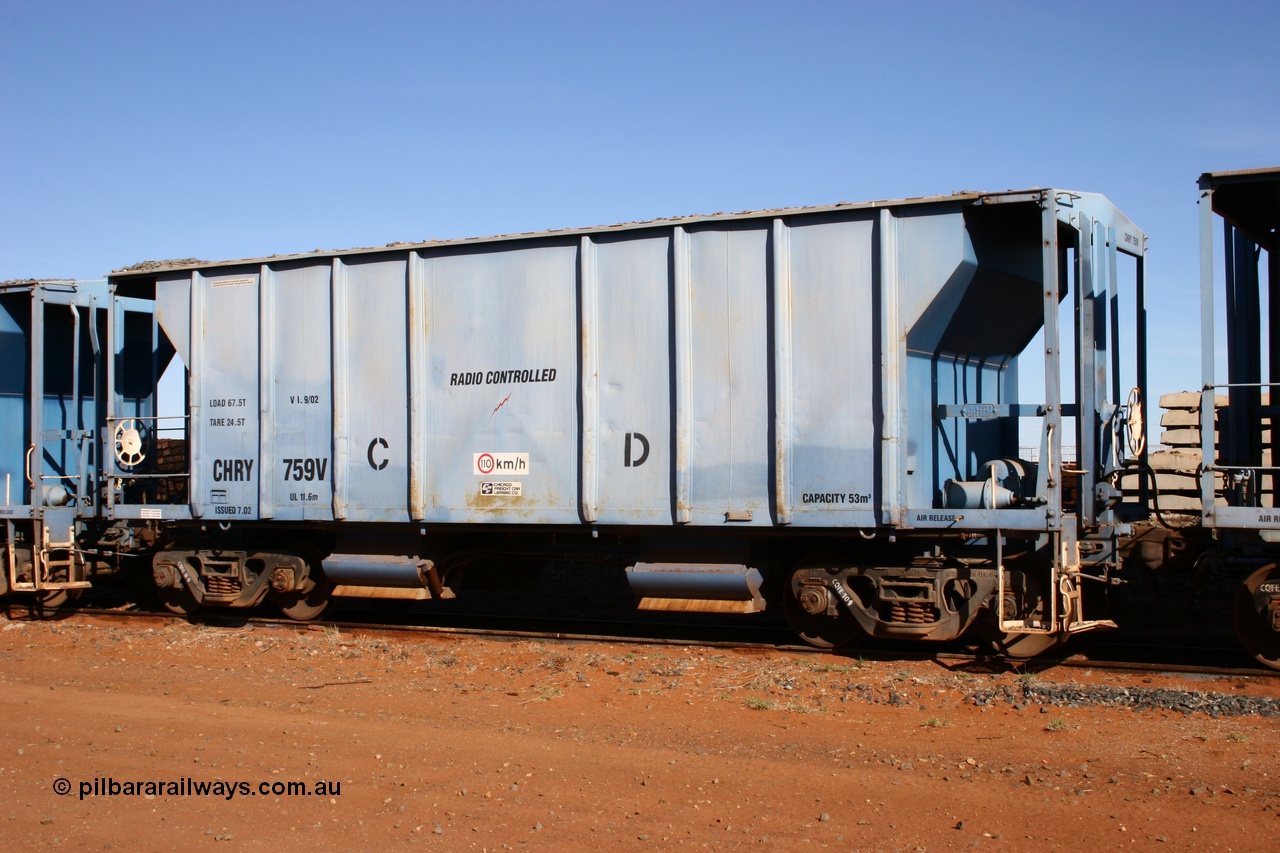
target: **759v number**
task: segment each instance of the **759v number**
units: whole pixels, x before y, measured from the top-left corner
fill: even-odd
[[[287,481],[291,480],[298,481],[325,481],[329,459],[321,458],[287,458],[281,460],[284,467],[283,479]]]

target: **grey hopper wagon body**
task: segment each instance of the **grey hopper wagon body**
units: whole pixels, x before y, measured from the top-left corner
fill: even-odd
[[[173,609],[276,599],[298,619],[316,615],[330,595],[447,596],[452,569],[488,549],[532,552],[548,539],[588,555],[602,538],[633,548],[632,584],[644,607],[753,611],[778,598],[802,636],[833,645],[860,634],[943,639],[980,621],[1005,646],[1037,649],[1092,625],[1080,611],[1079,581],[1110,573],[1124,510],[1110,482],[1126,455],[1125,426],[1133,421],[1119,385],[1118,301],[1136,299],[1141,333],[1143,233],[1101,195],[1036,189],[673,219],[598,228],[118,271],[108,279],[117,298],[153,301],[157,324],[187,369],[187,487],[180,500],[140,504],[118,490],[108,494],[116,517],[148,520],[168,538],[155,557],[155,578]],[[106,460],[113,478],[141,477],[146,464],[116,455]],[[1019,372],[1043,377],[1036,400],[1019,399]],[[1078,456],[1064,460],[1064,433],[1073,434]]]

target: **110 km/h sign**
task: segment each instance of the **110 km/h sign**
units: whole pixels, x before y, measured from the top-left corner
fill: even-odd
[[[473,457],[473,474],[480,476],[486,476],[494,473],[515,476],[529,474],[529,453],[475,453]]]

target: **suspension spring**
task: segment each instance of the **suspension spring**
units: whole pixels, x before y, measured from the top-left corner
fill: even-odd
[[[889,608],[889,621],[894,623],[911,624],[926,624],[938,621],[937,609],[934,605],[926,602],[905,602],[899,601],[891,604]]]

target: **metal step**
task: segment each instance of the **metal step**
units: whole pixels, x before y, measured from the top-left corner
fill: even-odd
[[[1057,633],[1056,629],[1052,627],[1046,627],[1040,623],[1034,623],[1023,620],[1005,620],[1000,623],[1000,630],[1005,633],[1028,634],[1050,634]]]
[[[1088,620],[1075,623],[1068,627],[1067,631],[1072,634],[1099,628],[1105,628],[1114,629],[1118,627],[1117,623],[1111,620]]]
[[[84,562],[79,551],[74,547],[74,543],[46,542],[46,546],[38,556],[37,564],[40,568],[37,574],[48,578],[56,569],[65,568],[67,578],[74,578],[84,567]],[[15,585],[15,589],[30,588],[26,591],[84,589],[92,587],[89,580],[73,580],[61,581],[39,580],[34,584]],[[51,559],[48,554],[52,551],[66,551],[70,556],[65,559]]]
[[[49,590],[76,589],[84,589],[91,588],[91,582],[87,581],[70,581],[68,582],[45,582],[38,586],[30,583],[20,582],[11,585],[11,590],[15,592],[37,592]]]

